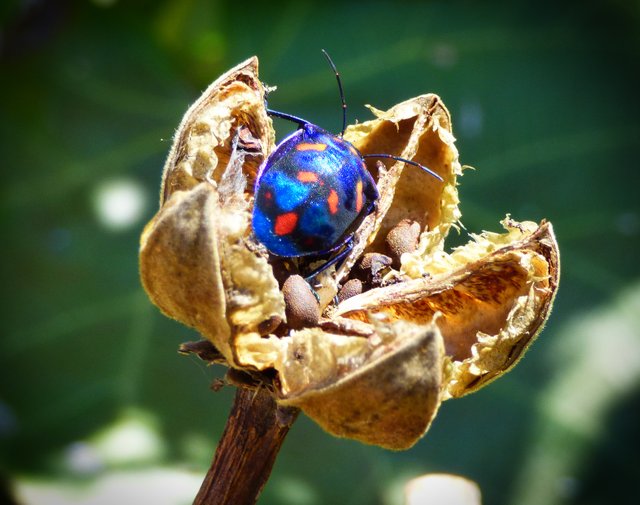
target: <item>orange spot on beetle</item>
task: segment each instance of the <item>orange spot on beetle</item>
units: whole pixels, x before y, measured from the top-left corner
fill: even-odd
[[[363,203],[363,184],[362,180],[358,180],[357,184],[356,185],[356,212],[358,212],[362,209]]]
[[[307,171],[299,171],[297,175],[297,179],[301,182],[315,182],[319,179],[316,173]]]
[[[323,151],[327,148],[327,144],[321,143],[300,143],[296,145],[296,150],[301,151]]]
[[[284,213],[277,216],[275,224],[274,229],[275,234],[279,236],[286,235],[292,232],[295,228],[297,224],[298,218],[297,213],[293,212],[287,212],[289,213]]]
[[[329,206],[329,210],[331,214],[336,214],[338,211],[339,198],[337,193],[336,191],[332,189],[327,199],[328,204]]]

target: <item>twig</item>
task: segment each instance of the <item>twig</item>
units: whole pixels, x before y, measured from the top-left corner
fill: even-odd
[[[252,390],[239,387],[221,439],[219,443],[211,466],[194,501],[194,505],[251,505],[255,503],[270,474],[277,455],[291,426],[297,417],[298,410],[279,407],[265,387]]]

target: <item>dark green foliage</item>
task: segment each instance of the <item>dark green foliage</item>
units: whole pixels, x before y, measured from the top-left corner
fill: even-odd
[[[280,88],[270,96],[270,104],[338,132],[341,121],[334,80],[319,51],[326,47],[341,70],[351,121],[369,119],[364,102],[382,109],[427,91],[439,94],[451,111],[462,162],[476,167],[461,179],[462,220],[470,230],[499,230],[498,220],[508,211],[518,220],[548,218],[554,225],[562,256],[562,286],[548,328],[515,371],[476,395],[446,404],[427,437],[407,453],[393,453],[330,437],[306,420],[298,421],[285,444],[262,503],[283,503],[279,490],[290,479],[301,479],[315,494],[315,503],[381,504],[389,484],[426,471],[460,473],[479,482],[486,504],[509,504],[512,487],[536,442],[535,426],[544,414],[538,399],[563,373],[562,364],[553,360],[554,339],[562,338],[569,320],[606,306],[638,283],[640,239],[638,74],[640,13],[634,3],[591,1],[572,5],[531,2],[488,2],[480,8],[469,2],[290,2],[281,7],[223,2],[169,0],[162,2],[114,3],[29,2],[4,7],[0,67],[0,111],[2,270],[2,336],[0,342],[0,466],[10,475],[65,476],[58,462],[66,447],[109,425],[128,406],[152,413],[168,448],[161,463],[194,465],[203,473],[208,462],[185,455],[184,436],[199,435],[213,446],[229,411],[231,390],[213,394],[207,386],[224,371],[176,354],[178,343],[196,338],[190,330],[166,320],[148,301],[137,279],[137,247],[141,227],[155,212],[162,165],[181,115],[209,82],[253,53],[260,57],[261,79]],[[638,440],[638,424],[626,422],[622,407],[608,418],[615,429],[595,441],[584,440],[584,461],[571,470],[580,487],[562,503],[607,503],[598,479],[604,464],[615,479],[616,497],[632,496],[640,473],[635,456],[621,440]],[[97,192],[115,178],[137,183],[147,204],[139,218],[117,231],[105,226],[94,209]],[[638,400],[627,396],[621,398],[637,420]],[[280,138],[291,127],[277,121]]]

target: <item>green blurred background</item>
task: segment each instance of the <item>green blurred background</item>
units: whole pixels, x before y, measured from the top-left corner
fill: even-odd
[[[640,475],[640,287],[639,108],[640,5],[639,1],[527,2],[263,2],[188,0],[71,2],[34,0],[3,2],[0,80],[2,279],[2,334],[0,345],[0,472],[24,504],[191,503],[221,433],[234,391],[211,392],[208,385],[225,371],[176,354],[177,345],[197,335],[160,315],[141,290],[136,269],[139,231],[155,212],[162,165],[183,111],[215,77],[251,55],[259,55],[262,80],[279,87],[269,105],[337,131],[341,123],[337,88],[319,48],[328,49],[343,75],[351,122],[370,118],[365,102],[382,109],[427,91],[439,94],[451,110],[462,163],[474,166],[460,181],[463,221],[469,231],[500,230],[498,222],[508,211],[518,220],[547,218],[554,224],[562,254],[562,281],[554,312],[543,334],[514,371],[475,395],[445,403],[427,436],[409,451],[395,453],[328,436],[304,416],[292,427],[260,504],[400,504],[402,483],[425,472],[451,472],[471,478],[481,486],[485,504],[613,504],[635,494]],[[278,122],[280,136],[292,126]]]

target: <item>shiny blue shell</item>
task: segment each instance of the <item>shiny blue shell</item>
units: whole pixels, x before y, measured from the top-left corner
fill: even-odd
[[[272,254],[283,257],[293,257],[319,255],[335,251],[346,242],[366,216],[372,212],[379,197],[377,188],[361,155],[353,145],[343,139],[309,123],[305,123],[295,132],[280,143],[260,168],[255,186],[252,225],[256,237]]]

